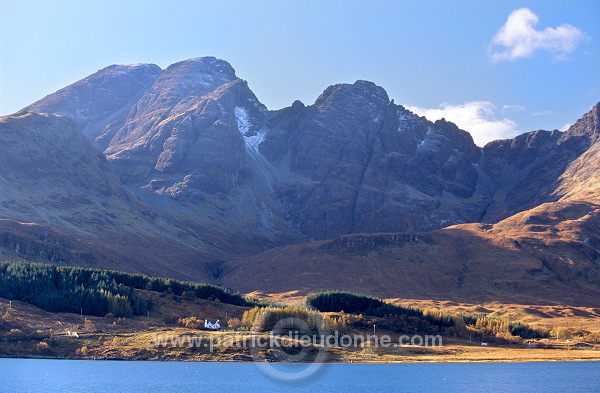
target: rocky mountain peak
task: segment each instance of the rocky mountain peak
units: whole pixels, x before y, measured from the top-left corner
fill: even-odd
[[[164,119],[170,112],[179,113],[188,109],[196,103],[199,98],[213,91],[220,86],[237,79],[234,69],[225,61],[210,57],[202,57],[183,61],[171,65],[165,69],[132,109],[129,117],[144,118],[159,116]]]
[[[195,95],[204,93],[213,89],[223,84],[237,79],[234,68],[228,62],[211,57],[201,57],[183,61],[170,65],[163,73],[157,81],[157,85],[163,88],[168,87],[183,94],[190,94]]]
[[[93,139],[126,108],[133,104],[134,100],[155,81],[162,71],[156,64],[130,64],[128,65],[113,65],[106,67],[87,77],[43,98],[19,112],[50,113],[63,115],[75,122],[89,139]]]
[[[582,136],[589,139],[592,143],[600,140],[600,101],[592,109],[573,124],[565,133],[562,139],[565,140],[573,137]]]
[[[333,106],[342,107],[346,107],[350,109],[355,109],[367,105],[373,109],[377,107],[386,106],[389,104],[389,98],[386,91],[381,87],[372,82],[359,80],[352,84],[338,84],[330,86],[318,97],[313,106],[323,109]]]
[[[200,57],[184,60],[171,65],[166,69],[185,69],[193,72],[197,74],[214,75],[218,75],[222,78],[228,80],[236,79],[235,71],[229,62],[210,56]]]
[[[116,77],[127,75],[131,75],[140,79],[147,78],[150,80],[154,80],[162,71],[160,67],[154,64],[148,63],[134,63],[130,64],[125,64],[121,65],[115,64],[106,67],[100,70],[88,78],[92,78],[93,76]]]
[[[304,103],[299,100],[295,100],[292,104],[292,106],[291,107],[296,109],[297,108],[305,108],[305,107]]]

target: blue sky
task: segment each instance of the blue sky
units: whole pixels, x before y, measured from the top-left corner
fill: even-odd
[[[289,106],[296,98],[310,105],[328,85],[363,79],[373,81],[386,89],[391,99],[429,118],[444,117],[473,133],[477,143],[538,129],[560,129],[573,122],[600,100],[600,0],[552,1],[468,1],[350,1],[185,1],[181,0],[161,1],[71,1],[1,0],[0,8],[3,21],[0,27],[0,115],[10,114],[33,102],[110,64],[149,62],[163,67],[184,59],[209,55],[228,60],[241,78],[246,79],[258,98],[271,110]]]

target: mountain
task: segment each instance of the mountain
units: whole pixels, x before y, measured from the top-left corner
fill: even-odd
[[[600,196],[600,104],[597,104],[590,112],[586,114],[573,125],[564,136],[565,141],[576,137],[583,142],[582,153],[576,158],[570,162],[566,169],[559,178],[555,193],[563,199],[570,199],[574,198],[585,199],[589,199],[597,201]],[[586,149],[589,144],[591,146]]]
[[[97,263],[104,267],[108,246],[124,232],[123,246],[112,259],[128,257],[123,269],[219,282],[236,289],[276,291],[336,288],[357,290],[358,283],[379,296],[424,296],[485,298],[519,296],[554,298],[559,294],[590,299],[598,294],[597,219],[599,158],[598,104],[565,132],[540,130],[477,147],[468,132],[443,119],[432,123],[393,102],[383,88],[366,81],[328,86],[311,106],[295,101],[291,106],[270,112],[228,63],[210,56],[177,62],[163,70],[153,64],[113,65],[46,97],[2,121],[16,129],[42,129],[44,143],[37,143],[38,134],[17,136],[31,140],[19,150],[7,151],[1,174],[13,177],[0,185],[5,207],[0,216],[13,222],[32,222],[81,240],[101,254]],[[34,169],[47,166],[46,182],[60,178],[51,188],[40,187]],[[11,164],[12,157],[29,155],[40,155],[33,163]],[[30,113],[52,113],[60,117]],[[37,118],[38,126],[28,124]]]
[[[432,123],[391,102],[383,88],[366,81],[330,86],[310,107],[297,102],[288,108],[269,112],[227,62],[211,58],[198,58],[177,63],[164,70],[139,96],[137,102],[123,101],[123,108],[113,108],[115,113],[129,112],[123,119],[107,124],[95,142],[105,153],[122,182],[151,206],[168,211],[185,209],[186,226],[213,216],[219,226],[268,246],[329,237],[352,232],[431,230],[450,224],[477,221],[485,210],[485,195],[476,191],[479,174],[476,166],[481,154],[468,133],[445,121]],[[59,113],[78,121],[67,109],[57,110],[57,102],[70,103],[77,100],[60,91],[23,110]],[[116,79],[106,68],[88,79]],[[72,86],[90,86],[89,82],[78,82]],[[75,97],[78,90],[71,88]]]
[[[3,218],[46,224],[55,223],[66,229],[78,228],[84,231],[99,231],[112,226],[119,216],[125,218],[121,224],[131,224],[133,211],[143,209],[126,191],[117,179],[104,156],[91,146],[73,123],[62,117],[29,113],[23,115],[4,117],[0,119],[0,157],[2,201],[0,206]]]

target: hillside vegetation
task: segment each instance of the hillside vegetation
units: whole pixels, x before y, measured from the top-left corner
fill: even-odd
[[[241,306],[249,306],[255,304],[238,293],[233,293],[216,285],[185,282],[170,279],[105,270],[59,266],[24,262],[0,262],[0,297],[12,300],[23,300],[51,312],[66,312],[97,316],[103,316],[110,313],[117,317],[130,317],[134,315],[145,315],[153,306],[151,298],[144,298],[133,290],[142,290],[172,294],[176,296],[191,296],[202,299],[219,300],[224,303]]]
[[[516,336],[526,339],[548,337],[549,330],[518,322],[513,322],[483,315],[468,315],[437,309],[423,309],[393,305],[375,297],[343,291],[326,291],[307,295],[306,304],[323,312],[348,312],[356,314],[360,313],[360,318],[350,318],[355,326],[367,325],[363,319],[363,315],[378,318],[379,325],[383,328],[398,332],[419,331],[429,333],[439,333],[459,337],[467,337],[475,333],[483,339],[502,339],[511,340]],[[348,320],[344,320],[344,325],[348,325]]]

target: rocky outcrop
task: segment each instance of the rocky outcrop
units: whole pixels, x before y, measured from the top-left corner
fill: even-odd
[[[328,254],[339,255],[358,255],[365,256],[372,252],[376,252],[379,249],[392,247],[397,248],[407,245],[420,244],[427,242],[425,238],[418,234],[357,234],[355,235],[346,235],[335,238],[331,241],[325,243],[317,248],[319,250]]]
[[[91,267],[101,265],[109,267],[111,263],[106,259],[99,258],[97,254],[75,240],[39,224],[21,223],[0,218],[0,253],[3,259],[21,258],[25,260],[59,264],[87,266]],[[113,262],[112,266],[117,267]]]

